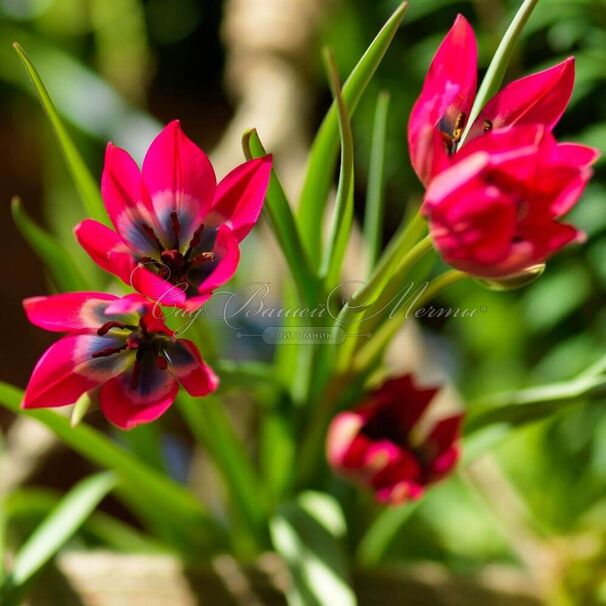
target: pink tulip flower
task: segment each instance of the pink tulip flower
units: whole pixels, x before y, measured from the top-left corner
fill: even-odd
[[[598,156],[597,150],[578,144],[558,144],[545,127],[536,125],[497,130],[471,142],[458,152],[456,162],[433,179],[426,192],[421,212],[427,217],[434,245],[449,265],[475,276],[486,278],[502,278],[515,275],[543,262],[568,243],[584,241],[584,233],[560,220],[577,202],[592,174],[590,166]]]
[[[141,171],[128,153],[110,143],[107,147],[101,186],[102,197],[115,231],[93,220],[85,220],[76,227],[76,238],[99,266],[116,275],[139,292],[164,304],[193,310],[199,308],[210,296],[212,291],[229,280],[235,273],[239,260],[239,242],[247,235],[258,220],[268,186],[272,164],[270,156],[245,162],[233,170],[217,185],[214,170],[206,155],[183,133],[177,120],[166,126],[152,143],[146,154]]]
[[[34,324],[49,331],[68,333],[48,348],[35,367],[26,389],[22,406],[27,409],[65,406],[74,403],[84,394],[93,390],[97,393],[101,409],[108,420],[121,429],[130,429],[155,420],[169,408],[176,398],[179,382],[192,396],[205,396],[217,388],[219,380],[202,359],[195,345],[187,340],[175,338],[154,304],[136,293],[120,298],[109,294],[92,292],[75,292],[25,299],[24,306],[28,319]]]
[[[411,112],[408,129],[409,152],[413,168],[424,185],[428,185],[432,177],[449,166],[459,147],[476,94],[477,80],[477,48],[474,32],[467,20],[460,14],[434,56],[423,86],[422,91]],[[466,142],[471,141],[486,132],[508,126],[538,124],[542,125],[548,130],[552,130],[563,114],[572,94],[574,79],[574,58],[568,58],[563,62],[545,70],[517,80],[506,86],[489,101],[473,124]]]
[[[332,467],[339,472],[371,488],[379,502],[394,505],[417,499],[424,493],[426,486],[446,476],[454,467],[460,455],[457,443],[462,418],[460,414],[444,418],[433,425],[424,437],[416,435],[419,421],[439,389],[434,388],[422,389],[416,386],[411,375],[388,380],[380,387],[369,394],[365,402],[356,410],[339,413],[333,420],[328,431],[327,444],[327,457]]]

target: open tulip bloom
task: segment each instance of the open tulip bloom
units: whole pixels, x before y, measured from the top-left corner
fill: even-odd
[[[411,162],[416,173],[427,188],[422,209],[428,220],[433,243],[446,261],[454,267],[475,276],[485,278],[510,278],[543,263],[554,253],[567,244],[584,240],[584,233],[559,220],[576,204],[592,174],[590,166],[598,156],[597,150],[577,144],[557,144],[551,133],[570,100],[574,82],[574,62],[571,58],[549,69],[512,82],[489,100],[469,129],[469,136],[462,141],[476,93],[477,51],[473,29],[460,14],[434,56],[421,93],[411,113],[408,134]]]
[[[432,178],[451,164],[460,146],[475,97],[477,85],[477,45],[472,27],[464,17],[459,15],[434,56],[423,86],[422,91],[411,112],[408,128],[408,138],[411,163],[420,180],[427,186]],[[558,65],[515,81],[506,86],[488,102],[472,125],[466,143],[495,129],[517,125],[541,124],[549,131],[554,128],[564,112],[572,94],[574,82],[574,58],[569,58]]]
[[[239,260],[239,243],[251,230],[260,215],[271,172],[271,156],[250,160],[237,167],[217,185],[213,168],[205,154],[182,131],[177,120],[167,125],[152,143],[145,157],[141,171],[128,153],[110,143],[107,147],[100,191],[115,231],[89,218],[76,227],[76,238],[97,264],[120,278],[139,292],[166,305],[182,307],[192,310],[200,307],[217,287],[228,281],[235,273]]]
[[[597,150],[577,144],[558,144],[545,127],[536,125],[499,129],[471,142],[458,152],[456,162],[431,181],[425,195],[422,212],[428,219],[434,245],[449,264],[474,276],[489,278],[510,277],[543,262],[568,243],[584,241],[584,233],[560,220],[578,201],[592,173],[590,166],[597,157]]]
[[[85,393],[97,390],[100,406],[107,419],[121,429],[130,429],[140,424],[154,421],[170,407],[176,398],[179,383],[193,396],[205,396],[217,388],[218,380],[214,373],[203,361],[196,347],[191,341],[175,338],[171,330],[167,328],[156,306],[139,295],[133,294],[121,298],[103,293],[81,292],[31,298],[24,301],[25,312],[32,323],[48,331],[69,333],[51,346],[42,356],[35,367],[26,389],[23,404],[23,408],[58,407],[73,404]]]
[[[450,416],[437,422],[423,438],[415,434],[415,429],[437,393],[437,388],[418,388],[410,374],[405,376],[388,380],[368,395],[366,401],[355,410],[339,413],[332,422],[327,437],[327,455],[330,463],[337,471],[366,485],[373,490],[378,501],[394,505],[419,498],[427,485],[437,481],[449,473],[457,462],[459,453],[457,440],[462,418],[460,414]]]

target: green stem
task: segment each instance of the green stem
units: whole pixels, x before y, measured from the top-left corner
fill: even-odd
[[[514,49],[521,33],[532,12],[538,3],[538,0],[525,0],[519,9],[502,39],[495,53],[480,87],[471,110],[465,129],[460,141],[459,146],[463,144],[482,109],[490,99],[499,89],[502,83]]]
[[[465,279],[469,276],[463,272],[451,269],[430,282],[427,287],[409,307],[401,311],[384,323],[370,341],[359,350],[355,358],[355,369],[360,370],[372,365],[377,357],[382,355],[385,348],[407,319],[414,318],[416,312],[447,288]]]
[[[235,433],[221,402],[216,398],[208,396],[203,399],[197,399],[182,393],[176,401],[198,443],[207,449],[229,490],[233,505],[243,529],[250,534],[250,544],[260,547],[263,543],[266,515],[266,498],[260,489],[261,483],[241,441]]]

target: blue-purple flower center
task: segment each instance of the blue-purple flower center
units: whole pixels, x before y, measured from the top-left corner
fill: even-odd
[[[207,229],[203,223],[195,231],[184,253],[181,252],[180,238],[181,234],[181,226],[177,212],[173,211],[170,216],[171,226],[173,237],[172,248],[166,248],[151,227],[147,225],[142,226],[147,236],[154,242],[158,249],[158,257],[141,257],[139,261],[145,264],[162,278],[175,285],[182,286],[188,295],[197,295],[197,287],[214,267],[216,259],[216,255],[212,250],[215,238],[215,230]]]
[[[106,322],[96,331],[99,336],[107,335],[110,331],[122,341],[121,345],[108,347],[95,352],[90,357],[95,358],[108,357],[128,351],[136,351],[135,360],[130,382],[133,389],[138,387],[142,367],[153,362],[159,369],[163,370],[167,368],[169,361],[165,348],[169,341],[168,336],[164,333],[156,331],[149,331],[143,316],[138,325],[128,324],[114,320]]]

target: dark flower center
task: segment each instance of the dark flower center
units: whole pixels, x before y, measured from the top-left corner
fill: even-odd
[[[130,384],[133,389],[138,387],[142,365],[153,361],[159,369],[166,369],[168,365],[168,358],[164,348],[168,340],[167,334],[148,330],[145,318],[141,318],[138,325],[127,324],[119,321],[108,321],[97,330],[98,336],[103,336],[115,329],[129,332],[120,334],[124,341],[122,345],[99,350],[91,355],[92,359],[111,356],[126,351],[136,351],[135,361],[131,377]]]
[[[185,253],[180,252],[181,227],[177,212],[173,211],[170,216],[173,235],[173,248],[165,248],[151,227],[143,224],[143,229],[148,237],[154,242],[158,249],[159,258],[145,256],[139,259],[140,263],[144,263],[162,278],[175,285],[184,286],[187,294],[193,295],[197,294],[197,287],[209,269],[213,268],[208,266],[215,261],[216,255],[211,250],[196,252],[202,241],[202,237],[205,226],[202,224],[197,228],[192,237]],[[212,241],[208,246],[212,249]]]
[[[398,446],[408,446],[408,431],[402,426],[402,422],[392,408],[384,407],[378,411],[362,429],[360,432],[372,441],[388,440]]]

